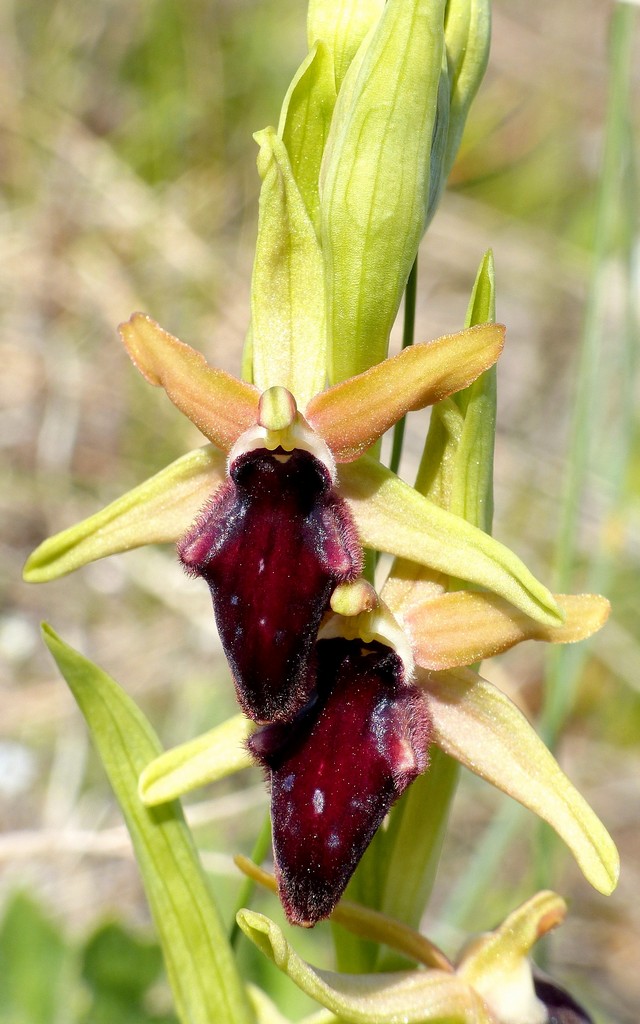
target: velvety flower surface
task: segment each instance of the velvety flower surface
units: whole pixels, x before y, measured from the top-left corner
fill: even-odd
[[[219,633],[235,680],[238,699],[246,715],[257,721],[288,720],[308,699],[315,682],[309,662],[322,616],[337,583],[357,577],[362,567],[362,552],[348,507],[335,490],[325,465],[308,451],[258,448],[240,455],[230,464],[229,479],[215,494],[195,524],[178,544],[179,556],[188,571],[205,579],[211,590]]]
[[[270,785],[274,853],[281,900],[290,922],[311,926],[331,912],[373,836],[393,802],[426,767],[430,729],[426,703],[420,690],[406,683],[403,661],[391,648],[375,641],[365,645],[360,640],[333,639],[319,641],[316,649],[318,689],[313,701],[294,723],[264,726],[249,739],[249,749],[266,769]]]

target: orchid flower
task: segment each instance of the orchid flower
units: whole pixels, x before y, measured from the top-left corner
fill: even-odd
[[[413,970],[359,975],[337,973],[314,968],[297,954],[277,925],[264,915],[247,910],[239,911],[238,922],[245,935],[297,986],[346,1024],[387,1024],[401,1020],[407,1024],[427,1024],[431,1021],[455,1024],[573,1024],[592,1024],[590,1017],[567,992],[539,972],[528,959],[536,942],[562,923],[566,913],[566,903],[554,893],[543,890],[512,912],[495,930],[479,936],[468,943],[454,962],[423,935],[377,912],[343,901],[336,906],[331,919],[343,928],[389,946],[420,965]],[[274,878],[244,858],[236,858],[239,867],[252,878],[273,891],[276,886]]]
[[[411,487],[377,461],[374,445],[405,413],[435,404],[439,411],[494,366],[502,348],[505,328],[489,321],[385,358],[390,330],[421,233],[431,216],[486,58],[486,18],[472,31],[472,8],[440,2],[369,4],[366,24],[342,37],[346,50],[317,36],[284,101],[279,127],[258,133],[258,169],[263,180],[244,381],[209,366],[202,355],[138,312],[119,331],[127,352],[146,380],[164,392],[209,441],[87,520],[45,541],[26,562],[25,579],[47,581],[101,557],[149,543],[176,542],[186,572],[203,579],[210,589],[220,636],[245,718],[223,729],[223,755],[212,758],[209,737],[156,760],[141,779],[141,795],[150,803],[190,787],[204,779],[257,760],[270,785],[276,873],[286,914],[297,924],[312,925],[330,913],[391,805],[428,765],[428,748],[433,743],[544,817],[565,838],[590,881],[603,892],[615,885],[618,856],[605,831],[515,706],[467,667],[526,638],[566,643],[587,636],[605,622],[608,602],[592,595],[553,597],[513,553],[444,502]],[[396,557],[381,596],[363,577],[365,547]],[[387,112],[398,102],[395,146],[387,145]],[[310,37],[324,30],[321,3],[310,11]],[[378,167],[377,192],[371,193],[370,165]],[[450,592],[452,580],[465,581],[466,592]],[[439,456],[432,462],[442,473],[448,460]]]
[[[263,391],[208,366],[201,355],[138,313],[120,329],[123,341],[137,368],[201,429],[212,445],[186,456],[88,520],[44,542],[26,564],[26,579],[50,579],[99,557],[152,541],[178,540],[182,563],[211,587],[219,630],[243,710],[253,721],[269,723],[249,740],[250,751],[266,770],[271,786],[277,866],[285,905],[292,919],[309,925],[329,913],[393,801],[426,766],[429,739],[545,817],[564,835],[597,888],[609,889],[614,873],[608,837],[526,722],[499,691],[458,669],[527,637],[563,642],[588,635],[605,621],[608,604],[590,596],[556,601],[513,554],[486,534],[416,492],[365,452],[400,415],[467,385],[494,361],[502,346],[503,328],[489,323],[415,347],[311,398],[302,415],[290,390],[273,383]],[[418,579],[413,586],[391,574],[381,602],[372,587],[360,579],[363,544],[386,551],[430,574],[460,577],[494,592],[444,593],[444,586]],[[362,792],[366,815],[349,817],[360,798],[342,785],[348,775]],[[318,871],[304,871],[305,858],[318,856]],[[316,783],[302,768],[312,755]],[[293,796],[286,791],[292,777],[299,781]],[[359,742],[344,742],[348,730]]]

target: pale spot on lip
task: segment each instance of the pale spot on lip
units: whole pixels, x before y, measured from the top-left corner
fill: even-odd
[[[317,788],[316,787],[313,794],[312,801],[314,810],[317,814],[321,814],[323,812],[324,808],[325,799],[323,791]]]

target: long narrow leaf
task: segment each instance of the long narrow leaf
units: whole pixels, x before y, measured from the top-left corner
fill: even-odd
[[[109,676],[61,640],[46,624],[43,628],[45,641],[85,718],[130,832],[147,895],[161,943],[178,1013],[185,1024],[252,1024],[254,1017],[233,960],[223,927],[178,802],[147,809],[140,801],[137,792],[139,774],[148,762],[160,753],[161,747],[150,726],[135,704]]]

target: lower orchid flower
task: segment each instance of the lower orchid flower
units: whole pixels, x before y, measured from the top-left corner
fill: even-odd
[[[428,711],[421,691],[407,682],[403,660],[393,649],[375,640],[368,642],[335,638],[318,641],[316,648],[317,689],[311,702],[295,722],[266,725],[253,734],[247,743],[251,753],[266,770],[270,789],[274,854],[280,894],[286,914],[293,923],[311,925],[331,912],[362,856],[389,809],[406,788],[427,767],[430,726]]]
[[[372,974],[343,974],[317,969],[300,958],[277,925],[262,914],[241,909],[237,923],[247,936],[295,985],[347,1024],[375,1024],[400,1020],[408,1024],[427,1024],[431,1021],[455,1024],[592,1024],[592,1019],[568,992],[541,974],[529,958],[535,943],[563,922],[567,907],[560,896],[543,890],[514,910],[495,930],[472,939],[454,962],[423,935],[380,913],[343,900],[336,908],[331,921],[355,934],[386,945],[420,965],[416,969]],[[235,861],[248,876],[273,891],[276,887],[275,878],[240,856]]]

